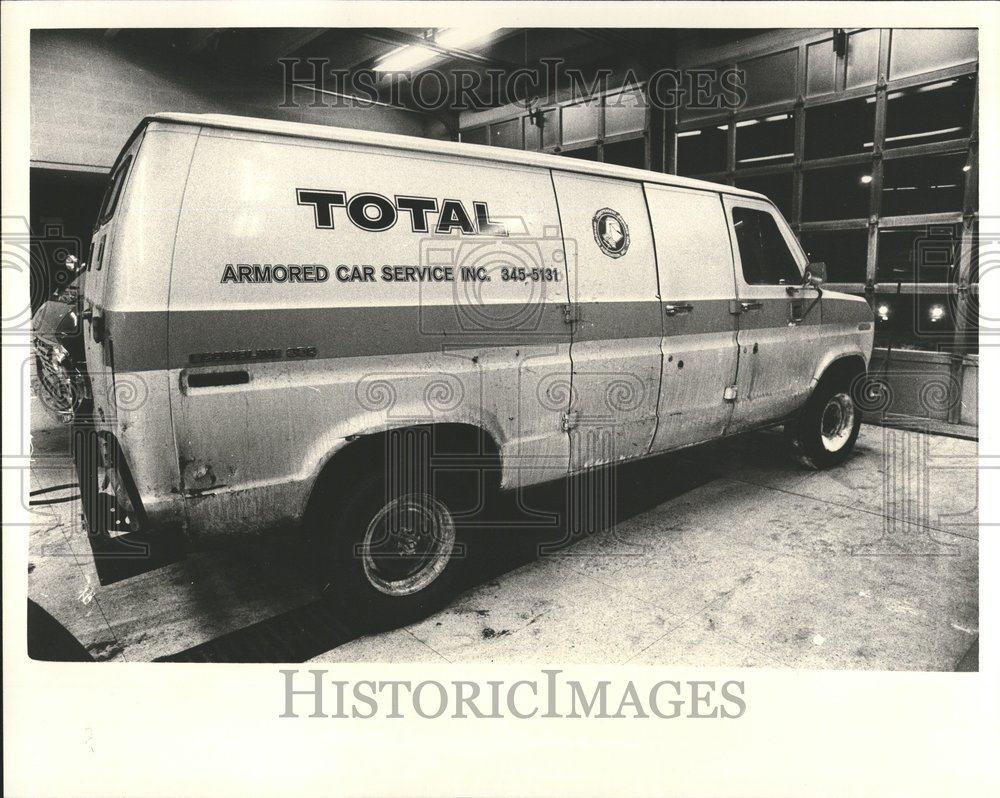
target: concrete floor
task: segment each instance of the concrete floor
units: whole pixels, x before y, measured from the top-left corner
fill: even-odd
[[[469,564],[468,588],[443,611],[406,629],[359,638],[334,617],[305,574],[298,549],[263,540],[238,549],[194,554],[180,562],[101,587],[74,501],[38,507],[30,536],[29,595],[65,625],[99,660],[288,661],[440,661],[638,663],[713,666],[934,670],[968,669],[978,634],[977,442],[865,425],[851,461],[829,472],[804,472],[787,459],[779,436],[763,433],[622,467],[613,488],[603,487],[617,523],[540,555],[537,551],[565,537],[566,529],[542,524],[495,533],[481,544]],[[54,427],[40,411],[34,413],[32,489],[72,482],[67,429]],[[529,493],[531,507],[556,512],[563,506],[566,482]]]

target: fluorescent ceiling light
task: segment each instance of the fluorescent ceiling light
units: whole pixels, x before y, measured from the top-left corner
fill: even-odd
[[[408,45],[392,52],[382,60],[374,65],[374,70],[379,72],[400,71],[407,70],[431,60],[440,54],[428,48],[418,45]]]
[[[958,81],[954,80],[951,80],[942,82],[923,86],[916,89],[915,92],[918,93],[933,91],[950,87],[954,85]]]
[[[375,71],[384,72],[409,70],[436,58],[440,58],[442,54],[432,49],[418,44],[402,46],[391,52],[374,66]],[[430,41],[442,47],[461,49],[477,43],[493,34],[498,28],[449,28],[438,30]]]
[[[916,133],[887,137],[885,142],[890,142],[913,139],[956,132],[961,130],[960,126],[947,128]]]
[[[773,155],[740,159],[737,163],[751,163],[774,160],[784,158],[789,158],[793,157],[793,153],[781,153]]]
[[[500,29],[496,28],[450,28],[436,32],[434,41],[442,47],[463,48],[478,43]]]

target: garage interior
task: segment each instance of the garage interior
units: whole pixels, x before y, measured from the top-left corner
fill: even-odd
[[[471,571],[469,588],[444,611],[410,628],[359,638],[326,611],[291,550],[263,541],[246,550],[202,552],[165,567],[103,585],[92,561],[76,500],[36,506],[30,545],[30,596],[73,633],[96,660],[213,661],[515,661],[648,662],[705,665],[932,670],[975,669],[978,634],[978,260],[978,55],[975,29],[768,29],[740,30],[496,29],[453,34],[450,29],[245,29],[34,30],[31,41],[31,209],[33,304],[68,280],[60,265],[67,252],[83,260],[107,176],[121,146],[144,115],[162,111],[239,114],[532,150],[702,178],[766,193],[782,210],[813,260],[827,262],[828,287],[866,297],[876,316],[876,348],[871,371],[886,388],[868,412],[856,452],[846,465],[825,473],[803,473],[785,456],[779,435],[761,433],[627,466],[587,489],[606,491],[614,511],[599,528],[573,532],[549,521],[578,489],[563,482],[523,497],[516,511],[529,516],[516,540],[484,541],[491,555]],[[422,109],[411,80],[381,90],[377,104],[344,102],[344,91],[316,81],[315,65],[352,72],[389,67],[394,61],[413,71],[462,69],[485,77],[475,107],[458,109],[458,86],[448,85],[440,108]],[[747,100],[737,110],[651,107],[648,77],[663,69],[718,69],[735,66],[746,74]],[[32,491],[73,482],[69,433],[32,402]],[[540,70],[554,57],[585,75],[589,96],[560,85],[547,95],[490,88],[489,71]]]

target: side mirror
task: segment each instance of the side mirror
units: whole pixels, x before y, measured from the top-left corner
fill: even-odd
[[[826,266],[825,261],[807,264],[804,283],[817,287],[826,281]]]

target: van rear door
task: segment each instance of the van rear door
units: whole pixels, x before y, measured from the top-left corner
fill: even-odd
[[[571,349],[572,383],[569,421],[571,470],[576,470],[647,454],[654,435],[659,388],[661,323],[655,256],[642,183],[554,171],[553,176],[566,249],[573,330]]]
[[[87,268],[83,282],[83,326],[85,355],[95,411],[99,417],[110,419],[114,417],[113,361],[113,346],[107,331],[106,316],[107,294],[110,282],[111,254],[115,236],[116,216],[135,156],[141,143],[141,134],[122,153],[112,170],[93,235]]]

